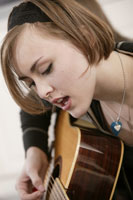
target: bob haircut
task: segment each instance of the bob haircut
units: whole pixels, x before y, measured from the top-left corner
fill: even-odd
[[[30,26],[34,26],[42,32],[50,34],[55,37],[70,41],[73,44],[85,55],[88,60],[89,65],[98,64],[101,59],[107,59],[114,48],[114,37],[112,32],[108,25],[106,24],[99,18],[90,12],[74,0],[66,0],[68,1],[60,0],[53,1],[51,0],[26,0],[23,2],[30,2],[34,4],[42,10],[51,20],[51,22],[37,22],[28,25]],[[31,114],[39,114],[45,112],[48,108],[44,105],[42,101],[36,93],[33,90],[28,88],[22,81],[18,80],[18,77],[15,71],[15,63],[13,59],[14,55],[14,44],[16,43],[19,36],[21,37],[21,33],[26,27],[27,23],[16,26],[9,31],[4,39],[1,49],[1,59],[2,71],[8,88],[12,96],[18,105],[25,111]]]

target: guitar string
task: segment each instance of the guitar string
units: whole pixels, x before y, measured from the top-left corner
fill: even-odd
[[[49,191],[48,189],[49,199],[53,199],[53,194],[55,198],[58,199],[58,197],[59,197],[57,192],[55,190],[54,192],[54,187],[51,187]]]
[[[53,197],[55,197],[55,200],[56,200],[60,199],[58,200],[62,199],[62,197],[56,196],[54,191],[52,190],[49,195],[49,199],[52,199],[53,200]]]
[[[49,200],[59,200],[54,198],[55,197],[53,193],[52,193],[49,198]]]
[[[57,185],[55,189],[55,180],[53,184],[52,180],[49,184],[48,188],[48,192],[50,195],[51,197],[51,194],[55,193],[55,194],[58,198],[60,196],[57,190],[56,191]]]
[[[56,189],[57,188],[58,189],[58,192],[59,190],[62,198],[63,196],[63,199],[61,200],[66,199],[64,196],[60,187],[54,179],[53,176],[50,176],[50,181],[49,181],[47,193],[50,194],[52,189],[53,192],[53,188]],[[55,193],[57,197],[59,194],[57,191],[57,190],[55,192],[57,193]],[[53,184],[55,187],[52,187]],[[51,179],[52,177],[52,181]]]
[[[53,186],[56,182],[54,178],[52,177],[54,176],[50,176],[50,181],[48,182],[48,186],[50,186],[51,188],[49,189],[52,189],[52,185]],[[59,185],[56,185],[56,189],[58,186]]]
[[[49,198],[49,200],[59,200],[57,199],[56,199],[53,193],[54,192],[52,192]]]
[[[55,182],[55,180],[51,174],[51,170],[50,165],[47,171],[47,173],[45,177],[45,182],[49,182],[47,184],[48,188],[47,186],[47,191],[46,191],[49,195],[51,192],[51,190],[54,190],[52,189],[54,184],[54,189],[56,189],[56,187],[58,191],[54,191],[56,192],[55,196],[57,193],[57,197],[59,195],[61,195],[61,198],[62,196],[64,200],[64,195],[61,188],[58,184],[56,180]],[[59,194],[58,192],[59,191]]]
[[[53,193],[56,194],[57,198],[60,199],[60,196],[62,200],[65,200],[66,198],[65,199],[64,194],[63,196],[61,192],[59,196],[59,193],[56,191],[57,185],[56,188],[54,187],[51,188],[50,184],[47,192],[49,195],[50,193],[50,198],[52,193],[53,196]],[[52,192],[51,193],[51,191],[52,191]],[[57,199],[56,198],[56,200],[57,200]]]
[[[49,197],[49,199],[52,197],[54,192],[53,192],[52,188],[50,188],[47,190],[47,194]],[[56,194],[53,195],[57,197],[58,200],[58,196],[56,196]]]
[[[49,173],[47,172],[47,175],[46,175],[45,181],[46,179],[49,179],[47,186],[48,185],[47,191],[46,190],[47,194],[50,194],[51,193],[52,187],[54,181],[51,180],[51,178],[53,178],[52,175],[49,176],[50,172]],[[49,170],[50,171],[50,170]]]
[[[52,193],[49,198],[49,200],[55,200],[54,196],[53,195]]]
[[[47,195],[48,193],[50,198],[51,197],[53,193],[54,189],[53,191],[54,188],[53,185],[54,185],[52,181],[51,180],[51,176],[50,179],[48,186]],[[57,190],[55,194],[57,197],[58,195]],[[54,180],[54,182],[55,182],[55,181]]]
[[[50,199],[53,195],[53,193],[55,197],[56,196],[56,200],[59,199],[60,199],[64,200],[64,196],[59,196],[56,190],[54,191],[55,188],[52,188],[52,191],[51,189],[47,191],[47,193],[49,196]],[[58,195],[56,195],[56,194],[57,194]]]
[[[58,190],[62,196],[63,193],[61,188],[55,179],[55,187],[59,189]],[[51,177],[53,180],[54,182],[54,179],[55,178]],[[63,194],[63,196],[64,196],[64,195]]]
[[[52,185],[54,183],[56,183],[55,187],[56,185],[56,189],[57,187],[58,189],[61,193],[62,195],[62,191],[61,187],[57,184],[57,180],[56,182],[52,175],[50,175],[50,170],[48,170],[46,176],[45,180],[48,179],[51,181],[47,182]]]

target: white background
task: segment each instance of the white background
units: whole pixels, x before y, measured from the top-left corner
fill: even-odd
[[[24,157],[23,147],[22,142],[22,135],[20,127],[19,114],[19,109],[10,96],[3,79],[1,71],[0,72],[0,200],[15,200],[19,199],[16,192],[14,187],[16,178],[18,175],[23,163]],[[121,33],[126,36],[133,38],[133,0],[99,0],[106,14],[115,28]],[[14,4],[7,5],[9,6],[0,7],[0,40],[1,42],[6,32],[7,16]]]

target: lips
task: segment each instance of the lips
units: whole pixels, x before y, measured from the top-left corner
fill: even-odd
[[[60,107],[64,110],[68,110],[69,109],[71,105],[71,101],[69,96],[64,96],[66,97],[62,97],[60,98],[54,99],[52,103],[55,104]]]

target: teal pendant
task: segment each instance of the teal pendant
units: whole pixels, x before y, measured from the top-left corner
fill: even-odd
[[[114,121],[111,125],[111,129],[115,136],[119,136],[118,135],[120,132],[122,127],[122,123],[119,121]]]

